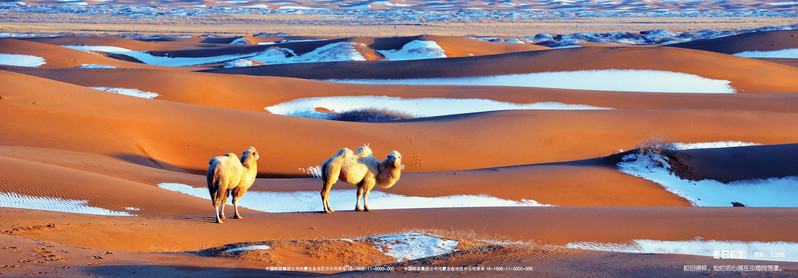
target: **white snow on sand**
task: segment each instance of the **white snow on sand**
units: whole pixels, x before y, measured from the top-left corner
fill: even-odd
[[[90,87],[90,88],[103,91],[124,95],[148,99],[152,99],[159,96],[159,94],[151,92],[141,91],[137,89],[120,88],[100,87]]]
[[[401,234],[383,235],[363,238],[349,239],[339,239],[335,241],[341,241],[367,243],[373,244],[375,249],[382,253],[395,259],[399,262],[407,260],[412,260],[446,254],[453,252],[459,243],[457,240],[446,240],[433,235],[429,235],[421,233],[403,233]],[[266,245],[252,245],[244,247],[232,248],[221,252],[226,253],[241,252],[253,250],[268,250],[271,248]]]
[[[218,56],[196,57],[179,57],[157,56],[153,55],[146,51],[135,51],[123,48],[111,46],[100,46],[68,45],[62,46],[69,48],[89,52],[102,52],[111,53],[129,56],[138,60],[146,64],[165,66],[191,66],[218,63],[240,59],[247,59],[266,64],[306,63],[325,62],[348,61],[365,61],[366,59],[354,48],[358,44],[351,42],[339,42],[325,45],[318,48],[310,52],[300,55],[296,55],[293,50],[285,48],[270,48],[261,52],[224,55]]]
[[[244,45],[249,44],[245,37],[238,37],[229,43],[229,44],[234,45]]]
[[[767,3],[765,4],[776,6],[793,5],[798,5],[798,1],[787,1],[783,2],[775,2]]]
[[[340,7],[343,9],[364,10],[362,9],[370,9],[373,7],[369,4],[364,4],[362,5],[342,6]]]
[[[339,113],[364,109],[371,109],[386,110],[403,113],[419,117],[427,117],[458,114],[505,110],[526,110],[530,109],[545,110],[586,110],[611,109],[586,105],[566,104],[555,102],[545,102],[526,104],[521,104],[484,99],[422,98],[404,98],[384,96],[339,96],[335,97],[324,97],[302,98],[264,108],[274,114],[287,115],[314,118],[327,119],[330,115],[326,113],[316,112],[315,108],[322,107]]]
[[[454,251],[459,242],[455,240],[447,240],[432,236],[427,235],[420,233],[405,233],[403,234],[387,235],[355,240],[363,240],[373,243],[378,250],[386,255],[394,258],[399,262],[407,260],[412,260],[450,253]]]
[[[702,240],[684,241],[635,240],[629,244],[600,243],[588,242],[568,243],[564,248],[631,253],[676,254],[688,255],[707,256],[719,259],[737,259],[792,262],[798,262],[798,243],[790,242],[754,242]]]
[[[348,61],[365,61],[366,59],[354,47],[358,45],[353,42],[339,42],[322,46],[310,52],[294,57],[285,63],[304,63],[325,62]],[[257,59],[253,58],[253,60],[258,61]]]
[[[447,57],[444,50],[434,41],[415,40],[405,44],[400,50],[376,50],[380,53],[385,56],[387,60],[391,60],[395,61],[402,60],[415,60],[422,59],[443,58]]]
[[[798,59],[798,48],[794,48],[790,49],[785,49],[770,51],[747,51],[734,54],[732,55],[748,58],[783,58]]]
[[[88,200],[68,200],[52,197],[39,197],[22,195],[12,192],[6,193],[0,192],[0,206],[5,207],[27,209],[31,209],[72,213],[76,213],[97,215],[118,216],[136,216],[123,211],[114,211],[102,208],[88,206]]]
[[[294,43],[303,42],[320,41],[327,40],[325,39],[285,39],[281,40],[272,42],[259,42],[258,45],[270,45],[275,44]]]
[[[677,150],[699,149],[720,148],[736,147],[753,146],[761,145],[762,144],[748,142],[734,141],[722,141],[718,142],[712,142],[690,143],[667,143],[665,147]]]
[[[300,55],[295,54],[293,50],[286,48],[270,48],[264,51],[257,53],[253,56],[249,57],[248,59],[265,64],[279,64],[302,63],[332,62],[345,61],[364,61],[366,60],[361,53],[354,49],[357,43],[345,42],[338,42],[325,45],[318,48],[310,52]]]
[[[225,253],[240,252],[252,250],[266,250],[270,249],[270,247],[266,245],[253,245],[249,246],[243,247],[229,249],[222,252]]]
[[[241,6],[244,8],[263,9],[270,9],[269,5],[265,4],[253,4],[255,5],[251,5]]]
[[[667,190],[686,199],[696,206],[721,207],[731,207],[733,202],[738,202],[750,207],[798,207],[798,191],[796,187],[798,183],[798,176],[793,176],[777,178],[736,181],[728,183],[708,179],[699,181],[684,180],[670,171],[671,167],[667,157],[657,154],[642,155],[638,154],[630,154],[622,157],[622,162],[618,163],[619,170],[624,173],[649,180],[657,183]]]
[[[483,195],[462,195],[439,197],[425,197],[403,196],[374,190],[370,192],[369,205],[370,209],[407,209],[430,208],[469,207],[511,207],[534,206],[548,206],[532,200],[523,200],[519,202]],[[277,192],[249,191],[239,201],[240,206],[255,210],[277,213],[284,212],[303,212],[322,211],[321,199],[318,191]],[[339,189],[330,191],[330,205],[335,210],[353,210],[355,205],[356,189]],[[165,189],[209,200],[210,198],[207,188],[197,188],[183,184],[175,183],[159,183],[159,187]],[[233,201],[229,198],[228,205]]]
[[[236,59],[252,55],[240,55],[242,54],[202,57],[177,57],[157,56],[153,55],[146,51],[136,51],[114,46],[96,46],[74,45],[63,45],[63,47],[88,52],[103,52],[124,55],[134,58],[146,64],[165,66],[190,66],[222,62]]]
[[[388,1],[375,1],[377,2],[372,2],[372,4],[376,5],[394,7],[405,7],[410,6],[412,5],[405,4],[395,3]]]
[[[336,79],[327,81],[364,84],[413,85],[456,85],[534,87],[587,90],[637,92],[666,93],[735,93],[735,89],[730,86],[731,81],[710,79],[691,74],[675,72],[651,70],[613,70],[593,70],[533,73],[486,76],[443,78],[382,79]]]
[[[231,68],[246,67],[250,67],[254,65],[252,60],[242,59],[235,59],[237,60],[228,61],[223,64],[224,69],[225,68]]]
[[[84,64],[75,68],[97,69],[113,69],[118,67],[108,65],[92,64]]]
[[[4,54],[0,53],[0,65],[20,66],[27,67],[38,67],[46,63],[45,58],[41,57],[29,55],[17,54]]]

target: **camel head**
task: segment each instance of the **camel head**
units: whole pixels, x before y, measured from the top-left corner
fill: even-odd
[[[401,170],[401,161],[402,157],[400,153],[398,151],[394,150],[388,156],[385,161],[386,164],[392,165],[396,168],[400,168]]]
[[[259,158],[259,154],[255,148],[251,147],[244,151],[242,155],[241,160],[242,165],[247,166],[248,164],[256,162]]]
[[[401,159],[402,157],[398,151],[394,151],[389,154],[387,158],[380,163],[379,168],[379,172],[377,176],[377,184],[384,188],[389,188],[395,184],[399,179],[401,175],[402,167]]]

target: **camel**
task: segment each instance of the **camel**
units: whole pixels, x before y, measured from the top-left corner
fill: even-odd
[[[206,176],[207,184],[215,212],[216,223],[223,223],[224,215],[224,209],[228,196],[232,192],[233,197],[232,202],[235,207],[235,219],[242,219],[238,209],[238,199],[243,196],[255,180],[257,173],[257,162],[259,155],[255,147],[251,147],[243,152],[240,162],[235,153],[229,153],[225,155],[212,158],[209,162],[209,167]]]
[[[398,181],[401,175],[402,166],[401,161],[401,154],[396,151],[391,152],[386,159],[380,162],[373,156],[372,151],[368,146],[364,146],[353,152],[347,148],[343,148],[335,155],[326,160],[321,166],[323,185],[321,196],[325,213],[331,213],[335,211],[330,208],[329,201],[329,192],[331,188],[339,179],[347,183],[354,184],[357,186],[357,198],[355,211],[361,211],[360,206],[360,200],[362,197],[365,211],[370,211],[367,202],[368,197],[371,190],[375,185],[379,185],[384,188],[390,188]]]

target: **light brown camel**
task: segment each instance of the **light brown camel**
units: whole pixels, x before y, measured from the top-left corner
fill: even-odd
[[[402,167],[401,160],[401,154],[396,151],[391,152],[386,159],[380,162],[373,156],[372,151],[368,146],[360,147],[354,154],[349,148],[343,148],[335,155],[324,162],[321,167],[322,172],[323,186],[321,194],[324,210],[327,214],[335,211],[330,208],[329,201],[329,192],[333,184],[340,180],[357,186],[357,198],[355,210],[360,211],[360,200],[362,196],[365,211],[370,211],[367,202],[370,190],[377,184],[384,188],[390,188],[400,179]]]
[[[241,219],[238,209],[238,199],[243,196],[255,180],[257,173],[257,162],[259,155],[254,147],[251,147],[243,152],[240,162],[235,153],[229,153],[225,155],[212,158],[209,162],[210,165],[206,174],[207,185],[211,196],[212,203],[216,212],[216,223],[223,223],[224,215],[224,207],[229,194],[232,192],[233,199],[232,200],[235,210],[235,219]]]

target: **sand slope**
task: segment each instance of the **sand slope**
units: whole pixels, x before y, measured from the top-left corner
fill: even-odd
[[[783,65],[722,54],[668,47],[643,48],[625,47],[610,48],[600,47],[581,48],[511,53],[507,54],[437,60],[398,61],[394,62],[339,62],[335,63],[278,65],[242,68],[216,69],[211,72],[223,73],[295,77],[314,79],[382,79],[481,76],[556,71],[567,71],[613,69],[632,69],[669,71],[693,74],[707,78],[731,81],[731,86],[741,93],[782,92],[794,92],[798,84],[798,69]],[[750,68],[757,68],[757,75],[751,75]],[[773,83],[769,80],[780,80]]]
[[[759,32],[744,34],[712,39],[693,41],[684,43],[674,44],[673,46],[678,47],[716,52],[729,54],[733,54],[748,51],[769,51],[794,48],[798,48],[798,31],[795,30],[791,31],[781,31]]]
[[[123,68],[157,68],[159,67],[115,59],[98,55],[47,44],[22,40],[12,39],[0,39],[0,52],[8,54],[19,54],[30,55],[44,58],[46,63],[41,66],[43,68],[72,68],[81,66],[85,64],[105,65]]]
[[[451,86],[398,86],[359,84],[346,84],[267,76],[249,76],[192,72],[142,69],[106,69],[102,70],[84,69],[48,69],[0,67],[7,70],[88,87],[128,88],[158,93],[157,100],[161,100],[258,112],[265,112],[265,107],[301,98],[313,97],[381,95],[408,98],[478,98],[517,103],[556,102],[622,109],[690,109],[753,110],[779,112],[797,112],[794,103],[798,103],[798,93],[717,95],[711,94],[645,94],[622,92],[590,91],[542,88]]]

